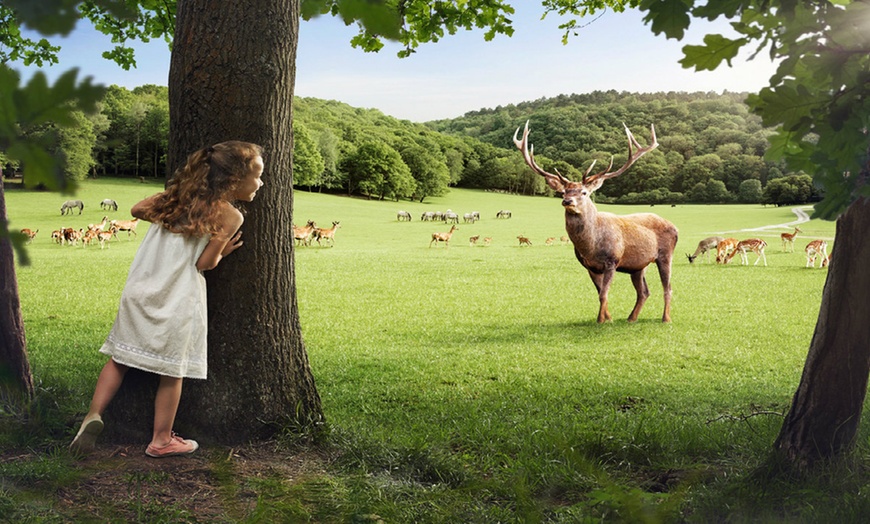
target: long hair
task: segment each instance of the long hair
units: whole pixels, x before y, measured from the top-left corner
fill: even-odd
[[[217,233],[219,226],[220,208],[217,204],[235,191],[241,181],[253,171],[253,162],[262,155],[262,146],[240,141],[226,141],[194,152],[189,155],[184,166],[178,169],[168,183],[165,190],[155,200],[148,217],[150,221],[161,224],[172,232],[192,236],[200,236]]]

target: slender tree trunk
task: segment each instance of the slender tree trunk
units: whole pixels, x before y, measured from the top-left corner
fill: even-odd
[[[183,163],[189,153],[204,146],[231,139],[255,142],[265,147],[264,187],[249,206],[243,229],[244,246],[222,261],[215,270],[207,272],[209,321],[208,380],[186,380],[176,424],[180,432],[202,441],[233,444],[271,436],[278,428],[309,426],[322,420],[321,404],[303,342],[297,308],[292,236],[289,232],[292,216],[292,104],[299,17],[299,0],[254,0],[236,3],[211,0],[179,0],[169,79],[170,109],[170,140],[167,167],[173,170]],[[153,395],[154,378],[138,372],[128,376],[110,412],[136,431],[117,436],[118,441],[136,434],[150,436]]]
[[[33,381],[27,356],[24,326],[21,314],[18,290],[14,264],[13,252],[7,229],[7,219],[4,190],[2,176],[0,176],[0,406],[8,401],[16,402],[31,398],[33,393]]]
[[[800,383],[775,445],[789,461],[801,467],[809,466],[818,460],[832,457],[851,448],[855,441],[870,373],[870,274],[867,270],[870,250],[870,200],[863,197],[852,204],[838,220],[836,230],[836,244],[823,293],[819,316]]]

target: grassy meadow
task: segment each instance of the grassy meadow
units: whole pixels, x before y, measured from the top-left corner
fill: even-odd
[[[636,324],[625,322],[636,298],[628,275],[617,275],[609,293],[613,323],[596,325],[598,302],[594,286],[568,246],[558,243],[565,230],[559,199],[453,189],[448,195],[419,203],[369,200],[297,191],[293,205],[296,224],[314,219],[321,228],[340,221],[334,247],[304,246],[295,251],[299,307],[305,341],[327,419],[329,447],[337,451],[328,471],[295,484],[272,484],[257,510],[266,521],[364,522],[373,514],[384,522],[803,521],[855,520],[870,513],[869,484],[859,475],[869,450],[866,429],[850,465],[810,478],[765,478],[763,467],[798,383],[817,316],[827,270],[805,268],[804,246],[810,239],[825,238],[833,245],[834,223],[813,220],[802,225],[792,253],[782,252],[779,235],[791,227],[749,232],[738,230],[795,221],[791,209],[755,206],[598,206],[616,214],[652,211],[674,222],[680,231],[673,271],[672,324],[663,324],[661,285],[654,265],[646,272],[651,294]],[[161,185],[108,179],[85,182],[77,195],[86,205],[83,215],[60,216],[61,194],[15,190],[6,191],[10,229],[40,229],[29,249],[33,264],[17,269],[31,365],[43,396],[51,397],[67,426],[26,438],[0,435],[0,443],[19,442],[46,450],[67,445],[74,418],[84,412],[103,359],[97,351],[109,329],[138,239],[122,237],[109,248],[57,246],[49,233],[62,226],[85,227],[103,217],[124,218],[135,201],[161,189]],[[703,237],[722,234],[738,238],[761,237],[768,241],[767,266],[720,265],[685,259]],[[448,246],[429,244],[432,233],[449,230],[444,224],[419,221],[423,211],[449,209],[460,214],[479,210],[481,222],[460,225]],[[98,208],[103,198],[117,199],[120,211],[106,213]],[[396,221],[399,209],[411,212],[412,222]],[[499,209],[511,209],[512,219],[495,219]],[[517,235],[529,236],[534,245],[519,247]],[[7,489],[0,484],[0,520]],[[468,245],[474,235],[482,237],[477,246]]]

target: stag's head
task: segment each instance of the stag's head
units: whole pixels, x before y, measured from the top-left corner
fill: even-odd
[[[562,204],[568,213],[582,214],[584,207],[591,204],[590,195],[602,185],[604,180],[618,176],[623,173],[642,156],[658,146],[654,126],[651,125],[651,143],[646,147],[641,147],[628,128],[624,125],[628,140],[628,159],[622,167],[614,171],[610,171],[613,166],[612,156],[610,164],[606,170],[597,173],[591,174],[595,161],[589,166],[580,182],[574,182],[561,175],[557,169],[555,174],[547,172],[537,165],[534,159],[534,147],[529,145],[528,139],[529,131],[529,124],[527,120],[523,133],[522,139],[518,139],[519,127],[515,132],[513,139],[515,145],[520,150],[527,165],[535,172],[544,177],[549,187],[563,195]]]

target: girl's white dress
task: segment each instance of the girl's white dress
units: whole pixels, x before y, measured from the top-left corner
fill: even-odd
[[[211,237],[189,237],[171,232],[164,227],[154,224],[148,230],[134,258],[121,298],[118,313],[110,333],[100,352],[109,355],[120,364],[166,376],[205,379],[207,372],[207,311],[205,278],[195,265]]]

